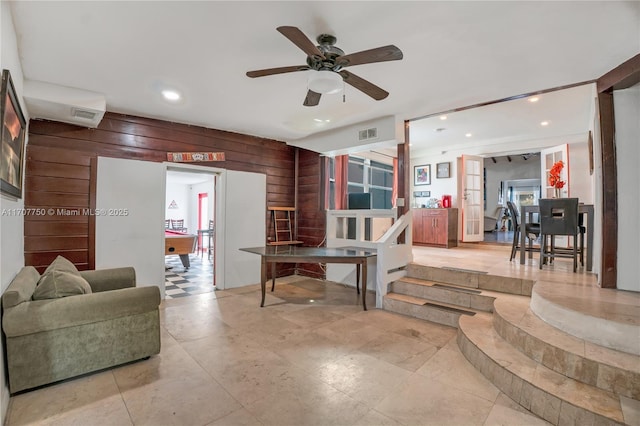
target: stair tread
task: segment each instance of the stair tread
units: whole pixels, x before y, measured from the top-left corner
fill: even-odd
[[[467,312],[471,313],[476,314],[482,311],[467,307],[436,301],[398,293],[390,292],[384,296],[397,300],[403,301],[417,305],[429,305],[433,307],[438,307],[449,308],[446,310],[453,311],[451,310]]]
[[[459,291],[471,294],[477,294],[479,295],[485,293],[485,291],[479,289],[448,283],[441,282],[430,280],[426,280],[418,278],[408,277],[403,277],[396,281],[400,281],[412,284],[432,287],[436,285],[443,286],[440,288],[447,288],[453,291]]]
[[[391,292],[385,295],[385,297],[391,298],[393,299],[402,301],[416,305],[423,305],[428,302],[427,301],[427,300],[420,298],[403,294]]]
[[[530,299],[528,296],[523,296],[481,289],[458,285],[450,283],[446,283],[410,277],[403,277],[397,280],[398,281],[404,282],[412,284],[433,287],[436,283],[443,289],[449,289],[452,291],[458,291],[479,296],[484,296],[496,298],[499,297],[518,297]],[[468,290],[475,290],[479,293],[472,293]]]
[[[446,284],[454,286],[479,290],[483,292],[483,295],[489,295],[493,297],[496,295],[507,294],[531,296],[531,290],[535,281],[528,278],[507,276],[493,275],[483,271],[476,271],[469,269],[430,266],[422,265],[412,262],[407,267],[407,272],[409,276],[426,280],[432,280],[442,284]]]
[[[527,301],[510,299],[509,301],[499,300],[494,303],[496,314],[522,331],[559,349],[593,361],[597,363],[611,366],[640,374],[640,356],[630,354],[595,344],[569,334],[547,323],[535,315],[531,310]]]
[[[491,316],[460,317],[459,330],[477,347],[490,358],[514,375],[553,396],[569,403],[620,423],[624,423],[622,411],[619,398],[612,393],[567,377],[559,373],[555,372],[533,360],[503,339],[493,327]]]

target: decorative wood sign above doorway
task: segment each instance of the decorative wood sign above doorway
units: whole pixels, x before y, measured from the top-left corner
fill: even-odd
[[[225,156],[224,152],[194,152],[172,153],[167,152],[167,160],[173,162],[202,162],[221,161],[225,161]]]

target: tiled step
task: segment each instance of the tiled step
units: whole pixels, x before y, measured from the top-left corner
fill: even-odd
[[[554,425],[615,425],[624,424],[624,418],[619,397],[612,393],[567,377],[551,370],[528,357],[502,338],[493,327],[491,314],[482,313],[473,317],[464,316],[460,318],[458,337],[458,345],[469,362],[502,391],[525,408]]]
[[[450,304],[466,308],[470,308],[489,312],[493,312],[493,303],[499,293],[485,291],[449,284],[439,283],[415,278],[405,277],[392,283],[390,287],[390,291],[396,293],[404,294],[437,302]]]
[[[460,268],[440,268],[410,263],[407,268],[407,276],[419,279],[483,290],[520,295],[530,296],[534,282],[533,280],[528,279],[490,275],[483,271],[477,271]]]
[[[544,322],[529,309],[529,299],[503,297],[495,301],[494,327],[502,338],[532,359],[557,372],[566,376],[596,387],[635,399],[640,401],[640,357],[600,346],[568,334]]]
[[[557,286],[554,282],[538,281],[532,293],[531,298],[530,308],[537,316],[553,326],[567,333],[598,345],[635,355],[640,357],[640,309],[640,295],[636,292],[615,291],[587,286]]]
[[[437,323],[454,327],[458,327],[459,316],[474,315],[478,312],[471,309],[466,309],[459,306],[435,302],[413,296],[395,293],[387,293],[383,299],[383,308],[389,311]]]

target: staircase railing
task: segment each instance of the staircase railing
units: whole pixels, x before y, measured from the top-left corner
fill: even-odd
[[[396,220],[396,209],[392,210],[333,210],[327,212],[327,247],[339,247],[352,246],[376,250],[375,273],[369,274],[371,284],[375,283],[376,295],[376,308],[382,308],[382,302],[390,283],[406,275],[405,268],[413,259],[411,247],[412,243],[412,225],[411,214],[406,214]],[[346,270],[347,265],[333,265],[327,265],[327,279],[350,285],[355,285],[355,277]],[[405,238],[403,243],[397,242],[404,231]]]
[[[400,217],[377,242],[376,292],[376,308],[382,308],[383,298],[387,293],[389,284],[402,277],[406,276],[406,266],[413,260],[412,251],[412,224],[411,215],[407,213]],[[398,243],[398,239],[404,231],[405,237],[403,243]]]

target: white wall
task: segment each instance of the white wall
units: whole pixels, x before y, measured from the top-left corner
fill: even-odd
[[[431,191],[431,198],[440,198],[445,194],[452,195],[452,207],[459,207],[457,180],[458,171],[457,152],[446,152],[444,153],[432,153],[411,158],[411,195],[416,191]],[[583,135],[572,135],[569,143],[571,195],[578,197],[586,203],[592,203],[593,199],[595,176],[589,175],[589,158],[587,141],[588,133]],[[487,169],[487,212],[492,213],[497,203],[497,190],[500,180],[506,180],[497,175],[492,176],[490,171],[499,168],[498,164],[493,164],[490,158],[485,158],[484,165]],[[519,163],[513,165],[513,170],[503,172],[507,174],[522,174],[521,178],[540,178],[540,161],[537,159]],[[414,166],[424,165],[430,163],[432,175],[431,185],[422,185],[414,186]],[[445,179],[436,179],[436,169],[437,163],[450,162],[451,178]],[[418,207],[422,204],[426,204],[427,198],[416,199],[412,197],[410,206]],[[469,151],[468,154],[486,156],[481,154],[482,148]]]
[[[214,181],[213,176],[207,176],[207,181],[202,183],[191,185],[189,189],[189,197],[190,223],[193,223],[193,228],[190,228],[190,232],[195,232],[198,228],[198,195],[201,193],[207,193],[208,210],[208,218],[204,221],[208,224],[208,220],[215,220],[214,211],[215,202]]]
[[[603,214],[602,210],[603,188],[603,179],[601,141],[599,115],[597,97],[598,95],[595,86],[593,92],[594,101],[592,105],[590,129],[593,137],[594,179],[594,185],[592,190],[592,194],[594,202],[594,215],[593,268],[592,272],[597,275],[598,285],[602,286],[602,276],[601,272],[602,262],[602,244]]]
[[[184,219],[184,226],[191,232],[195,232],[197,226],[195,221],[192,220],[192,216],[190,197],[190,185],[173,182],[168,177],[166,184],[166,194],[165,215],[165,219]],[[170,208],[171,201],[175,201],[178,208],[174,209]]]
[[[0,293],[4,292],[11,281],[24,265],[24,218],[19,215],[15,216],[4,214],[0,215]],[[23,96],[24,79],[20,62],[17,45],[17,38],[12,19],[9,2],[1,0],[0,5],[0,70],[5,69],[10,70],[12,79],[26,120],[29,121],[29,114],[25,107]],[[9,391],[4,366],[4,349],[0,340],[0,361],[2,365],[0,369],[0,424],[4,424],[9,401]],[[5,209],[21,209],[25,206],[23,199],[17,200],[0,196],[0,211],[6,211]]]
[[[112,158],[98,157],[97,174],[96,209],[102,213],[96,216],[95,246],[96,252],[96,269],[129,266],[133,266],[136,271],[136,281],[138,286],[158,286],[164,298],[164,214],[163,203],[165,191],[165,165],[160,163]]]
[[[579,198],[580,202],[587,204],[593,204],[594,198],[593,199],[594,176],[589,173],[589,161],[588,132],[584,137],[584,142],[572,143],[568,145],[569,167],[569,196]]]
[[[266,205],[266,175],[262,174],[233,171],[228,170],[221,175],[217,193],[216,243],[216,266],[222,270],[222,282],[217,278],[221,276],[216,272],[216,285],[224,289],[239,287],[260,282],[261,261],[260,256],[240,251],[239,248],[254,247],[261,247],[265,245],[266,227],[265,217]]]
[[[290,145],[299,147],[321,153],[330,156],[355,153],[382,146],[387,147],[394,147],[398,144],[396,119],[393,115],[379,118],[332,130],[314,134],[304,138],[287,142]],[[363,141],[358,140],[359,131],[371,128],[377,128],[377,138]]]
[[[458,207],[457,184],[457,163],[455,154],[444,153],[446,154],[435,154],[419,157],[411,158],[410,163],[411,198],[409,206],[414,207],[419,207],[423,204],[426,204],[429,198],[436,198],[441,199],[443,195],[452,195],[452,207]],[[414,180],[415,166],[421,166],[427,164],[431,165],[431,185],[414,185],[415,179]],[[436,178],[436,171],[437,163],[442,163],[445,162],[450,162],[450,178]],[[430,191],[431,195],[427,198],[416,198],[412,196],[415,191]]]
[[[640,264],[639,260],[640,246],[640,224],[639,220],[640,202],[640,173],[638,165],[640,161],[640,147],[638,140],[640,133],[640,84],[629,89],[614,91],[615,135],[618,188],[618,227],[617,288],[623,290],[640,291]]]

